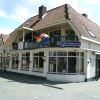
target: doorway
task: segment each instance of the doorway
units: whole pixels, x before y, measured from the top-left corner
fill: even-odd
[[[100,78],[100,55],[96,55],[96,77]]]

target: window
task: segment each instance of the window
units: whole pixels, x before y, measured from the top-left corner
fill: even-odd
[[[75,73],[79,72],[77,73],[84,72],[84,53],[78,52],[62,52],[64,51],[60,52],[62,51],[56,52],[58,51],[54,52],[56,51],[53,51],[49,52],[49,70],[48,68],[49,72],[58,73]]]
[[[80,72],[84,72],[84,53],[82,51],[80,54]]]
[[[56,66],[57,58],[55,57],[49,57],[49,72],[56,72],[57,67],[56,69],[57,64]]]
[[[89,29],[85,27],[85,28],[88,32],[90,35],[91,36],[94,38],[96,38],[95,32],[94,34],[90,29]]]
[[[13,54],[12,55],[12,67],[10,68],[14,69],[18,69],[19,59],[19,54],[17,53]]]
[[[96,35],[90,30],[88,30],[88,31],[93,38],[96,38]]]
[[[0,54],[0,67],[1,69],[6,66],[4,66],[5,64],[5,59],[4,55]]]
[[[5,68],[3,69],[8,68],[9,68],[10,56],[9,54],[3,54],[5,55],[1,54],[0,55],[0,68]]]
[[[5,57],[5,67],[8,68],[9,68],[10,56],[10,54],[7,54]]]
[[[50,32],[50,45],[52,46],[56,46],[57,45],[57,41],[61,41],[61,30],[55,30],[57,31]]]
[[[66,63],[67,59],[66,57],[58,57],[57,59],[58,61],[57,65],[58,64],[57,68],[57,72],[60,72],[65,73],[66,71],[67,61]]]
[[[78,53],[74,52],[68,52],[68,73],[75,73],[76,71],[76,60],[77,59],[76,54]]]
[[[44,54],[44,52],[40,52],[38,53],[34,53],[33,56],[33,71],[36,71],[43,72],[44,62],[44,58],[43,60]]]
[[[75,33],[74,31],[68,31],[70,32],[66,31],[66,33],[65,40],[71,42],[73,42],[78,41],[78,37]]]
[[[30,52],[25,52],[27,53],[23,53],[22,56],[21,69],[22,70],[28,71],[29,70],[30,62]]]

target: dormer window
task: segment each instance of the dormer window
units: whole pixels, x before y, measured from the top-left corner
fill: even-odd
[[[93,38],[96,38],[96,35],[90,30],[88,30],[88,31]]]
[[[96,38],[96,37],[95,33],[94,33],[89,29],[85,27],[85,30],[87,30],[91,37]]]

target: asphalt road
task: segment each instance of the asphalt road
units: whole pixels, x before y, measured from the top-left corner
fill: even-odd
[[[100,81],[87,82],[79,83],[61,83],[49,82],[44,79],[32,76],[22,75],[15,74],[11,73],[0,73],[0,100],[100,100]]]

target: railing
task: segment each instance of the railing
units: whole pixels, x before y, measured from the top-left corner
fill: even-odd
[[[66,47],[79,47],[80,46],[80,42],[79,41],[78,36],[51,36],[50,38],[46,43],[42,44],[35,43],[34,46],[34,48],[40,48],[53,47],[63,47],[61,46]]]
[[[61,45],[57,45],[60,43],[62,44],[63,43],[67,43],[78,42],[79,40],[78,41],[78,36],[52,36],[50,39],[50,46],[63,46]],[[66,44],[66,46],[67,46],[67,45]],[[58,42],[59,42],[59,43],[58,43]]]
[[[73,47],[71,46],[75,47],[79,47],[80,46],[80,42],[79,41],[78,36],[58,36],[54,35],[56,36],[51,36],[48,41],[44,42],[46,43],[40,44],[35,42],[35,44],[33,41],[27,42],[19,42],[18,45],[18,50],[19,48],[20,50],[20,46],[22,50],[22,48],[25,49],[29,49],[40,48],[53,47],[63,47],[61,46],[66,47]],[[15,47],[16,50],[17,48],[15,45],[16,49]],[[22,45],[23,43],[23,47]],[[20,45],[21,43],[21,46]]]

